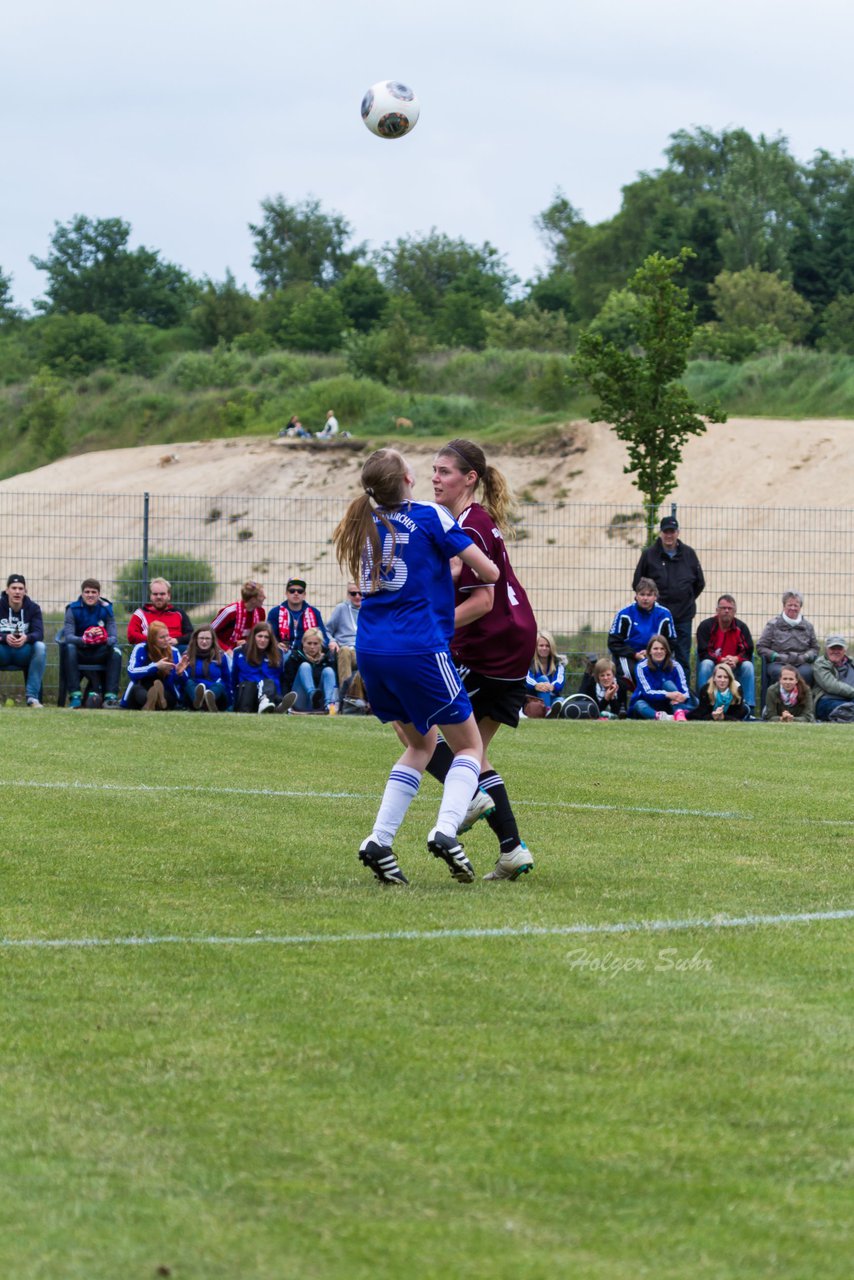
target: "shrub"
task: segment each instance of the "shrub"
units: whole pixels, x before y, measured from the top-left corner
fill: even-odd
[[[162,577],[171,583],[173,601],[185,609],[190,609],[205,604],[213,598],[216,588],[216,581],[212,567],[205,561],[184,553],[152,551],[148,559],[148,582],[157,577]],[[128,614],[147,599],[147,583],[145,579],[143,561],[138,559],[126,563],[119,570],[116,579],[116,596],[120,605]]]

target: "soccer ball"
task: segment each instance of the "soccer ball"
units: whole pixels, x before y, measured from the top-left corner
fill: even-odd
[[[419,117],[420,107],[417,97],[408,86],[391,80],[375,83],[364,95],[361,106],[362,119],[369,130],[377,136],[387,139],[403,137],[413,129]]]

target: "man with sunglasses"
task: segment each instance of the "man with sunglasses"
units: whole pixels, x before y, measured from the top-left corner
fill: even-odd
[[[320,611],[305,600],[306,584],[305,579],[291,578],[287,582],[285,599],[271,610],[268,621],[281,647],[287,652],[297,647],[301,647],[304,632],[312,628],[317,628],[322,634],[324,646],[333,654],[337,654],[339,644],[331,638],[323,621]]]
[[[353,581],[347,583],[347,599],[335,606],[328,623],[328,633],[339,647],[337,660],[339,687],[352,675],[356,667],[356,657],[355,648],[358,620],[358,614],[362,601],[362,593]]]

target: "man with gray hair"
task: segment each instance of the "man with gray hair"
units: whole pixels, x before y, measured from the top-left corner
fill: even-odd
[[[730,668],[741,686],[743,702],[752,718],[755,710],[755,673],[753,663],[753,641],[748,626],[736,616],[736,601],[731,594],[723,594],[718,598],[715,616],[704,620],[699,624],[696,635],[697,659],[697,693],[711,679],[715,666],[721,664]]]
[[[818,695],[815,706],[817,720],[844,722],[854,722],[854,664],[848,654],[845,638],[837,633],[827,636],[824,655],[816,660],[814,668],[814,683]]]

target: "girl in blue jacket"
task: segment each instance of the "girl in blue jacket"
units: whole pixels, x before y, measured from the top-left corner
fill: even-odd
[[[685,721],[688,712],[697,706],[696,699],[690,693],[684,671],[680,663],[673,659],[669,642],[663,635],[657,634],[650,639],[647,649],[647,657],[638,664],[635,674],[636,684],[629,707],[629,715],[634,718]]]
[[[225,711],[230,705],[230,673],[228,664],[211,625],[205,625],[194,630],[187,648],[187,677],[183,692],[185,704],[193,710],[214,712]]]
[[[121,706],[127,709],[148,710],[173,710],[179,705],[186,680],[187,658],[172,646],[171,636],[165,623],[151,622],[145,641],[136,645],[132,651],[127,670],[130,681],[122,697]]]
[[[235,711],[265,713],[286,711],[297,701],[294,693],[283,694],[282,674],[283,668],[283,656],[270,623],[262,622],[253,627],[244,647],[234,650],[232,665],[232,684]]]

